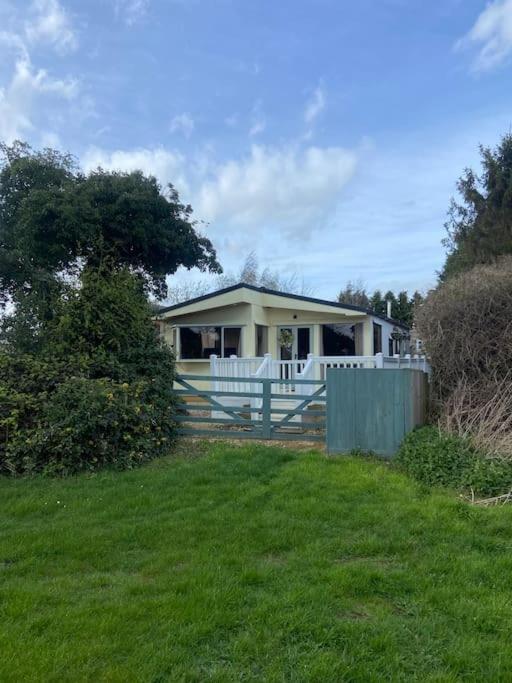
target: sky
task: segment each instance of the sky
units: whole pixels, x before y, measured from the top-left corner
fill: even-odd
[[[140,169],[177,188],[183,201],[192,205],[199,229],[213,241],[225,271],[237,270],[249,252],[255,251],[261,265],[285,274],[295,271],[318,297],[331,298],[350,280],[362,280],[368,288],[424,290],[433,285],[443,262],[444,220],[457,180],[465,167],[479,168],[478,144],[495,146],[512,125],[512,0],[357,0],[28,0],[0,0],[0,140],[23,139],[36,148],[48,146],[74,153],[84,169]],[[175,275],[172,282],[198,278],[194,271]]]

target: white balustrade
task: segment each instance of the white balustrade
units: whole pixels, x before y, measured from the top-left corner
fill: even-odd
[[[213,380],[213,388],[218,391],[257,392],[261,391],[261,384],[242,381],[239,378],[266,378],[279,380],[312,379],[325,381],[327,369],[334,368],[338,369],[359,368],[373,369],[378,368],[390,369],[407,368],[418,369],[430,375],[431,369],[425,356],[385,356],[381,353],[372,356],[316,356],[309,353],[306,359],[284,360],[273,360],[271,354],[265,354],[264,357],[240,358],[233,356],[229,358],[219,358],[214,355],[210,356],[210,373],[212,377],[237,377],[238,381],[223,380],[219,381]],[[273,393],[285,396],[297,393],[314,393],[316,385],[300,385],[300,391],[296,390],[298,386],[291,382],[284,384],[276,383],[272,389]],[[255,410],[259,407],[261,399],[255,398],[250,404]]]

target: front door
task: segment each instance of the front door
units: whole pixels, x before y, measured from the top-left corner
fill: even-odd
[[[310,327],[304,327],[288,326],[290,327],[279,327],[280,360],[305,360],[310,351]]]

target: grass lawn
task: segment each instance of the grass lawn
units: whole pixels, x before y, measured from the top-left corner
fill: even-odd
[[[189,453],[157,462],[136,471],[67,479],[0,480],[0,681],[146,681],[154,683],[165,681],[506,681],[512,680],[512,508],[475,509],[446,494],[425,492],[384,464],[350,457],[327,458],[319,453],[259,445],[238,446],[219,443],[188,446]]]

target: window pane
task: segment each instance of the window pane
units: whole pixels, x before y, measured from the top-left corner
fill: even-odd
[[[379,324],[373,323],[373,342],[374,354],[382,352],[382,326]]]
[[[221,355],[221,329],[217,327],[201,327],[184,327],[180,328],[180,357],[184,359],[208,359],[211,354]]]
[[[256,356],[261,357],[268,352],[268,328],[265,326],[256,324]]]
[[[361,331],[361,324],[352,325],[342,324],[328,324],[322,326],[323,348],[324,355],[329,356],[353,356],[361,353],[360,346],[362,338]]]
[[[241,356],[241,328],[224,328],[224,344],[223,357],[228,357],[232,355]]]

